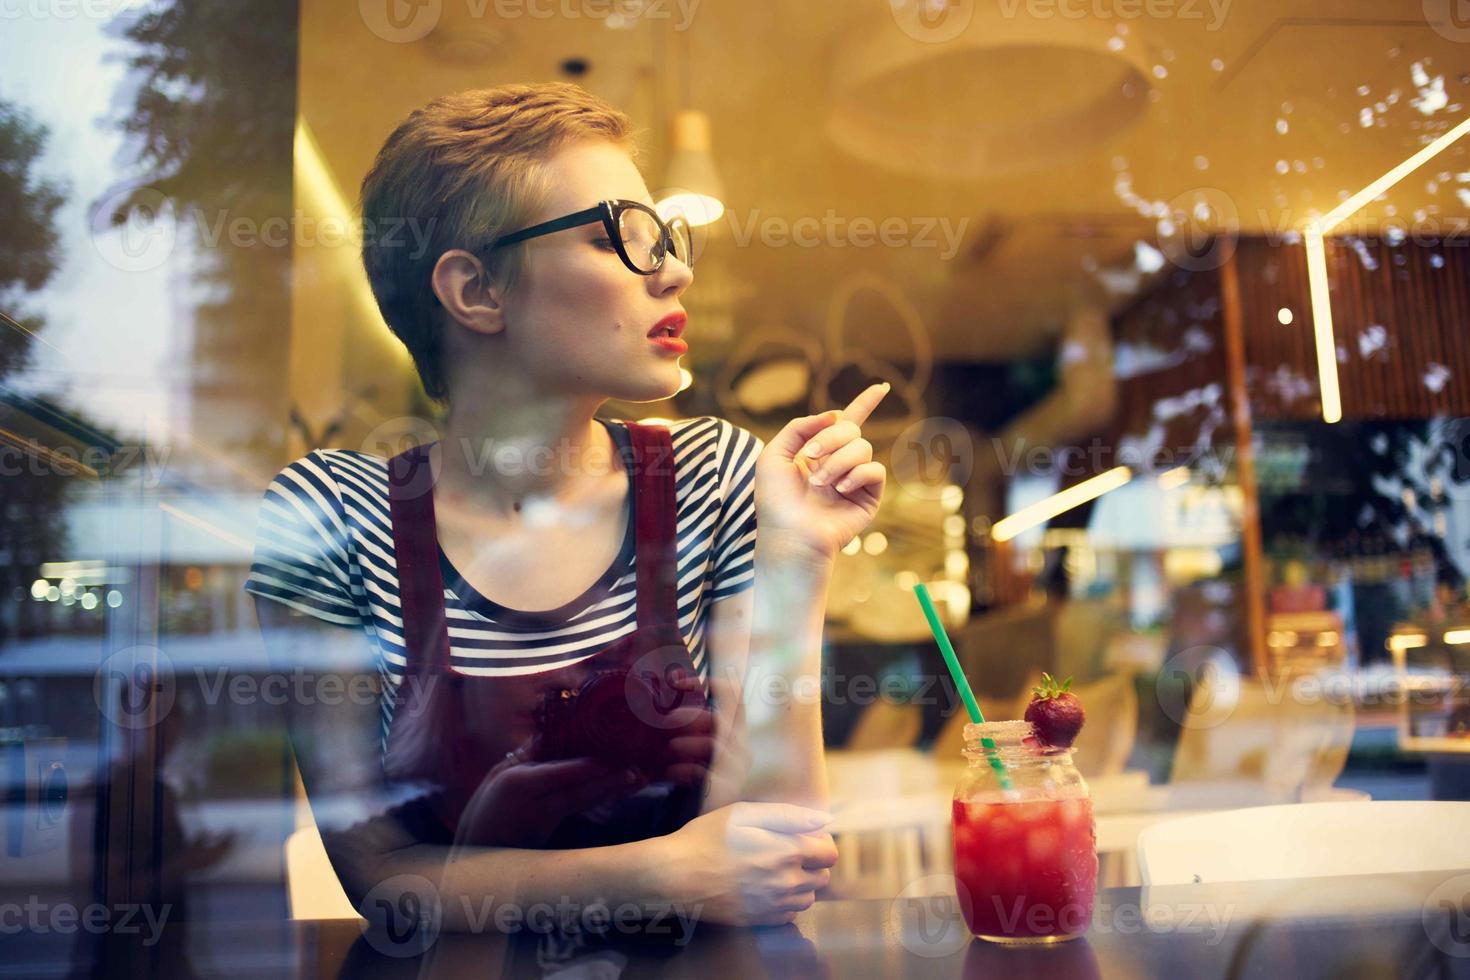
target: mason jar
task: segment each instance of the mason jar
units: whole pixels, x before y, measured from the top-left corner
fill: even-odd
[[[1098,865],[1092,804],[1086,783],[1073,764],[1070,749],[1048,747],[1032,738],[1032,725],[1024,721],[1002,721],[964,727],[967,766],[954,792],[952,808],[953,849],[957,896],[966,922],[976,937],[1003,944],[1040,944],[1064,941],[1086,932],[1092,919]]]

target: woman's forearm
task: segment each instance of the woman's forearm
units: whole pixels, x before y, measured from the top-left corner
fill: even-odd
[[[745,707],[753,766],[747,798],[784,801],[824,810],[828,796],[824,762],[821,717],[821,676],[822,636],[832,561],[757,535],[754,563],[754,594],[745,699]]]
[[[651,871],[659,865],[653,853],[658,837],[625,844],[583,849],[547,850],[477,847],[448,847],[418,844],[389,856],[382,868],[389,875],[412,873],[415,868],[438,885],[446,930],[506,931],[506,922],[519,923],[532,907],[550,907],[580,917],[590,908],[601,905],[611,913],[635,908],[643,918],[668,910],[675,900],[656,886]]]
[[[438,908],[442,929],[457,932],[511,932],[530,924],[526,916],[581,915],[597,906],[628,918],[683,913],[664,878],[667,862],[659,849],[668,847],[663,837],[597,848],[548,850],[406,843],[398,828],[361,824],[323,838],[355,906],[369,920],[407,908]]]

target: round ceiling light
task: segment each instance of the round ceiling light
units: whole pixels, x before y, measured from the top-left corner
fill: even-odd
[[[841,47],[834,64],[832,100],[826,127],[828,139],[855,157],[901,172],[944,178],[971,178],[1035,171],[1102,144],[1135,123],[1146,109],[1152,83],[1150,67],[1132,33],[1119,34],[1105,21],[1004,17],[1000,7],[978,6],[963,32],[940,43],[910,36],[890,23],[860,34]]]

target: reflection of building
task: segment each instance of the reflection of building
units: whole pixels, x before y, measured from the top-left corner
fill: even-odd
[[[157,590],[159,628],[164,634],[222,632],[254,627],[253,612],[242,589],[251,554],[250,542],[260,493],[179,496],[171,493],[120,500],[117,493],[79,494],[66,510],[70,558],[57,562],[54,571],[65,572],[69,564],[83,569],[76,577],[92,592],[119,592],[129,598],[138,577],[153,579]]]
[[[68,460],[79,460],[80,470],[17,478],[6,485],[12,492],[28,487],[55,486],[53,507],[35,520],[47,520],[55,529],[45,544],[16,557],[17,571],[27,579],[16,583],[7,621],[12,633],[147,637],[155,633],[204,633],[253,628],[253,614],[241,589],[253,549],[254,520],[266,474],[247,472],[214,456],[187,452],[183,445],[77,445],[60,442],[60,430],[50,429],[51,471]]]

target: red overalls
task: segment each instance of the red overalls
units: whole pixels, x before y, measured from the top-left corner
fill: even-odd
[[[675,687],[679,679],[697,676],[677,623],[676,499],[672,441],[667,428],[626,423],[631,440],[632,505],[636,531],[637,625],[635,631],[573,665],[517,676],[473,676],[459,673],[451,662],[427,446],[417,446],[389,460],[390,509],[401,600],[407,668],[397,692],[384,762],[387,778],[428,784],[433,812],[447,838],[458,843],[541,848],[577,848],[622,843],[670,833],[698,814],[705,787],[714,710],[701,685]],[[681,765],[677,783],[666,770],[672,762],[697,763],[699,777]]]

